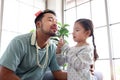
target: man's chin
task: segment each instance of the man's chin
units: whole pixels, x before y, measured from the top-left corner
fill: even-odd
[[[50,32],[49,35],[52,36],[57,36],[57,32]]]
[[[51,34],[52,37],[57,35],[55,34]]]

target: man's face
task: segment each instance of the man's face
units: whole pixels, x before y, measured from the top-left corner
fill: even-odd
[[[44,34],[51,36],[55,36],[58,28],[57,25],[56,15],[55,17],[54,15],[50,13],[46,13],[45,15],[44,13],[44,16],[40,22],[40,26],[39,24],[41,32]]]

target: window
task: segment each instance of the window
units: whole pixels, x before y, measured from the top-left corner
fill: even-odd
[[[91,2],[91,13],[92,11],[91,15],[93,16],[91,16],[94,23],[94,26],[97,27],[104,26],[108,23],[106,23],[106,19],[105,6],[105,1],[103,0],[94,0],[92,1]]]
[[[37,11],[45,9],[45,2],[42,0],[43,1],[37,0],[10,0],[12,1],[8,0],[4,0],[3,12],[2,31],[2,35],[0,36],[1,38],[0,37],[1,41],[1,47],[0,51],[1,50],[0,54],[1,52],[0,57],[1,57],[7,46],[11,39],[12,39],[16,36],[21,34],[30,32],[31,30],[35,28],[34,21],[35,15],[34,15]]]
[[[95,29],[95,41],[97,49],[99,55],[99,59],[96,61],[95,66],[96,71],[100,71],[103,75],[103,80],[120,80],[120,64],[119,66],[120,56],[119,54],[120,50],[120,45],[119,43],[120,39],[119,35],[120,25],[120,11],[118,9],[120,2],[119,0],[114,0],[116,1],[110,0],[74,0],[65,0],[65,2],[67,2],[71,1],[70,5],[71,3],[72,5],[70,6],[69,4],[65,4],[64,13],[65,18],[64,22],[69,22],[67,23],[71,26],[69,30],[72,31],[73,27],[72,27],[76,19],[77,20],[79,18],[87,18],[92,19]],[[71,39],[72,37],[72,35],[70,35],[68,41],[69,43],[70,41],[70,45],[74,45],[74,41],[73,43]],[[103,66],[102,68],[100,67]],[[69,5],[69,9],[68,7]]]
[[[77,7],[77,19],[82,18],[89,18],[90,19],[91,18],[90,14],[91,16],[90,12],[90,8],[89,5],[90,7],[90,2],[86,2],[88,3],[82,4],[82,5]]]
[[[65,4],[66,4],[65,8],[67,9],[75,6],[75,0],[65,0]]]
[[[120,0],[114,0],[116,1],[110,0],[108,0],[108,4],[109,12],[110,17],[109,15],[110,21],[110,23],[113,23],[120,22],[120,17],[119,19],[120,15],[120,11],[118,9],[120,6]]]

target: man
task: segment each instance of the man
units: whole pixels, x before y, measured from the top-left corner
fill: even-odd
[[[36,31],[32,33],[30,33],[15,37],[8,46],[5,52],[0,60],[0,80],[42,80],[43,76],[44,76],[45,72],[47,69],[49,67],[53,74],[56,80],[67,80],[67,74],[66,72],[62,72],[59,67],[57,63],[55,55],[56,53],[56,46],[49,41],[50,37],[55,35],[57,31],[57,24],[56,15],[54,11],[50,10],[46,10],[43,12],[39,13],[35,20],[36,27]]]

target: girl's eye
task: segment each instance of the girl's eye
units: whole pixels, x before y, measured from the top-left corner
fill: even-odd
[[[49,19],[49,21],[52,21],[52,19]]]

